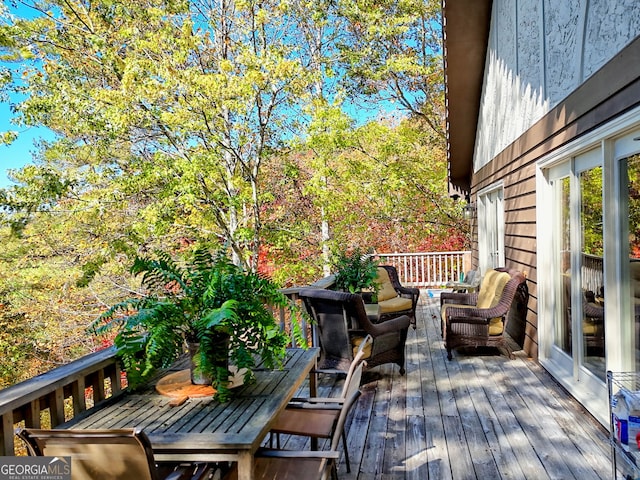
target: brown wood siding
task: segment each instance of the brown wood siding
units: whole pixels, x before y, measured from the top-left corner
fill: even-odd
[[[536,162],[542,157],[555,149],[608,122],[628,110],[640,105],[640,38],[634,41],[591,77],[574,92],[480,170],[474,173],[472,180],[472,198],[476,197],[479,190],[500,181],[504,184],[505,231],[505,266],[527,272],[530,297],[529,301],[524,349],[529,356],[538,358],[537,308],[536,186]],[[474,225],[472,246],[474,265],[478,265],[477,225]]]

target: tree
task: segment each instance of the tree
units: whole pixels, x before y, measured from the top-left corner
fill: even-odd
[[[333,199],[332,219],[335,232],[344,232],[335,238],[336,245],[371,246],[382,252],[418,250],[425,238],[438,238],[442,241],[460,228],[458,207],[448,196],[446,189],[446,159],[443,150],[434,145],[417,122],[408,120],[397,122],[371,122],[356,130],[352,147],[341,154],[334,162],[334,178],[341,180],[335,181],[330,191]],[[434,241],[433,247],[438,246],[439,241]]]
[[[292,21],[278,2],[186,1],[139,0],[90,2],[53,0],[47,3],[19,2],[39,12],[35,19],[6,19],[1,36],[9,40],[4,58],[18,60],[13,79],[3,89],[27,96],[16,108],[20,124],[46,126],[58,135],[58,139],[42,148],[38,165],[14,176],[23,183],[6,196],[6,205],[14,212],[32,204],[33,210],[56,205],[63,199],[72,199],[100,223],[104,210],[132,211],[141,221],[126,222],[118,232],[129,245],[148,243],[155,236],[168,236],[175,243],[185,235],[203,241],[228,243],[238,260],[255,267],[262,226],[260,215],[260,171],[266,158],[293,129],[300,98],[305,96],[311,77],[303,66],[291,32]],[[37,191],[29,187],[35,182],[46,187]]]
[[[96,348],[100,345],[96,338],[86,334],[86,327],[89,321],[98,314],[102,306],[98,300],[108,298],[104,287],[112,288],[111,282],[95,282],[90,289],[77,287],[77,280],[82,274],[78,265],[73,264],[74,252],[68,250],[60,240],[66,234],[64,225],[57,225],[55,219],[43,217],[39,221],[29,225],[22,231],[20,236],[10,235],[5,228],[0,230],[3,248],[0,254],[0,349],[3,353],[0,363],[0,389],[65,363]]]
[[[349,84],[352,90],[378,99],[377,105],[381,102],[392,102],[421,120],[444,142],[444,89],[441,38],[441,2],[437,0],[377,0],[373,1],[359,0],[340,0],[341,14],[347,21],[347,36],[340,46]]]
[[[324,217],[332,227],[331,249],[341,252],[350,248],[374,249],[379,252],[458,250],[464,248],[466,226],[460,211],[461,206],[448,196],[446,158],[443,151],[434,145],[416,120],[371,122],[358,128],[340,128],[339,116],[329,116],[320,129],[295,151],[269,167],[269,178],[275,182],[267,189],[274,193],[272,200],[265,204],[265,217],[273,228],[269,232],[270,257],[277,257],[277,265],[288,267],[281,270],[282,281],[288,284],[298,284],[318,278],[321,273],[322,262],[318,255],[322,241],[318,205],[323,207]],[[317,154],[327,152],[321,163]]]
[[[44,126],[56,133],[53,141],[41,141],[35,163],[12,173],[17,185],[0,192],[0,236],[8,248],[0,263],[6,275],[0,283],[0,318],[9,336],[15,327],[56,344],[51,354],[23,349],[15,355],[40,361],[64,361],[71,349],[59,340],[65,336],[49,326],[48,316],[78,340],[89,317],[139,288],[124,272],[131,259],[157,249],[173,252],[226,244],[234,251],[236,262],[267,271],[283,284],[298,284],[318,278],[331,246],[374,246],[381,251],[419,247],[428,235],[436,244],[456,227],[456,210],[446,198],[441,84],[440,48],[431,44],[440,21],[434,0],[370,3],[346,1],[164,0],[15,0],[34,15],[12,17],[6,10],[0,11],[0,50],[5,67],[0,67],[0,96],[13,99],[19,127]],[[362,108],[365,100],[378,110],[399,109],[407,114],[389,122]],[[16,135],[8,131],[0,140],[9,143]]]

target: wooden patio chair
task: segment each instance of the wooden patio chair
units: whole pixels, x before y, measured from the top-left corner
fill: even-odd
[[[313,450],[302,451],[261,448],[255,453],[255,478],[263,480],[312,480],[316,479],[325,480],[329,478],[337,479],[337,461],[339,457],[338,448],[347,417],[360,394],[359,386],[363,368],[365,362],[360,362],[355,369],[339,413],[331,439],[330,449],[321,451]],[[237,469],[234,468],[225,476],[225,480],[237,480]]]
[[[270,432],[271,436],[277,436],[277,448],[280,448],[280,434],[284,434],[310,437],[314,439],[331,439],[337,424],[340,412],[350,393],[359,387],[361,379],[361,375],[356,376],[355,372],[360,364],[364,361],[365,351],[370,350],[373,340],[372,336],[368,335],[360,345],[357,353],[352,362],[343,385],[341,393],[338,397],[326,397],[294,398],[287,407],[278,417]],[[343,447],[347,472],[350,473],[350,462],[347,445],[346,432],[343,427],[342,435]]]
[[[29,455],[38,456],[71,457],[71,480],[185,480],[189,479],[196,480],[208,478],[212,468],[207,464],[197,464],[168,466],[164,469],[170,472],[166,475],[162,474],[163,469],[155,464],[151,444],[147,436],[141,430],[135,429],[89,430],[67,430],[20,428],[15,431],[17,436],[25,441]]]
[[[519,285],[525,281],[523,274],[517,270],[489,270],[482,280],[479,293],[442,293],[441,298],[442,331],[446,346],[448,360],[452,359],[452,350],[461,347],[471,347],[488,346],[505,348],[511,357],[511,351],[506,341],[505,333],[507,324],[509,318],[508,314]]]
[[[375,324],[368,318],[363,300],[361,295],[314,288],[302,288],[298,295],[304,303],[307,310],[315,321],[314,327],[321,351],[318,366],[318,371],[347,373],[360,342],[369,334],[373,339],[370,353],[366,351],[365,356],[368,369],[386,363],[396,363],[400,368],[400,374],[404,376],[405,346],[410,319],[405,315]]]
[[[408,316],[414,329],[416,328],[416,309],[420,293],[419,288],[412,288],[403,286],[400,282],[396,267],[389,265],[378,265],[377,283],[379,287],[377,298],[380,311],[379,323],[381,322],[404,315]]]

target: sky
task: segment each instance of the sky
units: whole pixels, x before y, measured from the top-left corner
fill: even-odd
[[[11,130],[20,131],[19,139],[9,146],[0,145],[0,188],[4,188],[12,184],[7,176],[7,169],[17,169],[27,164],[32,162],[32,154],[36,149],[33,142],[41,138],[49,139],[53,135],[44,128],[39,128],[19,129],[14,125],[10,123],[12,116],[9,103],[3,103],[0,103],[0,132]]]
[[[0,188],[8,187],[11,183],[7,176],[7,170],[20,168],[28,163],[32,163],[32,154],[36,149],[34,145],[34,141],[41,138],[52,138],[52,134],[46,129],[31,128],[27,129],[17,127],[10,122],[13,117],[11,110],[11,103],[18,100],[14,98],[7,102],[0,102],[0,133],[11,130],[20,132],[19,138],[11,146],[0,145]],[[6,3],[5,5],[12,12],[24,17],[28,18],[32,16],[32,12],[24,7],[15,7]]]

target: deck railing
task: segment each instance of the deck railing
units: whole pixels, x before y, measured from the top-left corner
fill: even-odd
[[[599,295],[604,285],[604,270],[603,257],[586,254],[582,253],[582,260],[581,270],[582,282],[582,289],[587,290]]]
[[[449,282],[458,281],[460,277],[471,269],[471,251],[455,251],[453,252],[444,252],[376,254],[382,264],[389,264],[395,266],[398,271],[400,281],[403,285],[417,287],[429,287],[440,286]]]
[[[52,428],[93,408],[99,408],[109,397],[120,394],[123,389],[123,378],[115,355],[116,349],[112,347],[88,355],[38,376],[4,389],[0,391],[0,455],[14,455],[14,430],[17,425],[38,428]]]
[[[95,408],[99,408],[112,397],[120,395],[126,388],[126,378],[120,370],[115,348],[111,347],[85,356],[75,361],[28,380],[0,390],[0,456],[16,454],[14,430],[17,426],[41,428],[53,428],[77,416],[81,416]],[[401,282],[408,286],[435,286],[459,278],[459,273],[469,270],[470,252],[447,252],[443,253],[383,254],[377,255],[384,264],[393,264],[398,270]],[[286,330],[289,321],[284,309],[274,312]],[[332,277],[326,277],[312,285],[319,288],[331,288]],[[283,291],[294,301],[298,301],[298,288],[291,288]]]

